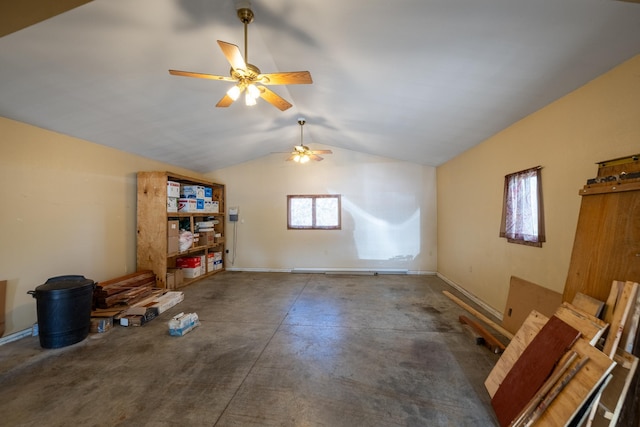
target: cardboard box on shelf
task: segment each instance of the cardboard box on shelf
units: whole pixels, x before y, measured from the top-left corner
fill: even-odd
[[[175,286],[174,289],[181,288],[184,282],[184,277],[182,269],[178,268],[171,268],[167,270],[169,271],[167,272],[173,273],[174,277]]]
[[[204,190],[204,197],[205,201],[212,201],[213,191],[212,193],[212,188],[208,187],[205,187]]]
[[[174,254],[178,252],[179,252],[179,237],[177,236],[168,236],[167,241],[167,253],[170,254]]]
[[[167,197],[175,198],[179,198],[180,196],[180,186],[179,182],[167,181]]]
[[[204,199],[196,198],[196,210],[199,211],[204,212],[205,208],[205,201]]]
[[[199,277],[201,274],[201,266],[199,265],[195,267],[182,268],[184,278],[191,279]]]
[[[175,280],[175,273],[169,270],[166,274],[166,278],[165,283],[166,289],[170,289],[171,290],[176,289]]]
[[[176,197],[168,197],[167,200],[167,212],[171,213],[175,213],[178,212],[178,198]]]
[[[214,232],[200,232],[200,244],[204,246],[209,246],[214,244],[215,243],[214,236]]]
[[[219,202],[217,201],[206,201],[205,199],[205,212],[210,213],[219,213]]]
[[[207,260],[206,255],[202,254],[204,255],[200,255],[201,262],[200,267],[201,265],[201,275],[207,274],[206,273],[206,266]]]
[[[168,223],[167,235],[170,236],[179,236],[179,221],[177,220],[169,220]]]
[[[197,210],[197,204],[196,199],[188,198],[179,198],[178,201],[178,212],[196,212]]]
[[[202,199],[204,199],[205,193],[205,187],[198,185],[182,185],[180,191],[180,197]]]
[[[223,268],[223,261],[221,260],[217,260],[215,261],[214,262],[214,270],[218,270]]]
[[[184,269],[185,268],[194,268],[198,267],[198,269],[201,265],[201,260],[200,256],[189,256],[185,257],[182,257],[176,258],[176,267]]]

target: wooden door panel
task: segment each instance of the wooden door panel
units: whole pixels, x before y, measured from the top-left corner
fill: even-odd
[[[563,301],[571,301],[578,291],[603,301],[606,300],[613,280],[631,281],[640,281],[640,191],[623,191],[588,195],[583,195],[569,271],[563,295]]]

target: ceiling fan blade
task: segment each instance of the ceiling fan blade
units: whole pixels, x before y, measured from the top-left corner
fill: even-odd
[[[287,158],[286,161],[290,161],[294,160],[294,159],[296,155],[293,155],[293,154]]]
[[[323,157],[321,157],[315,154],[309,154],[309,158],[312,160],[320,161],[323,160]]]
[[[247,70],[247,66],[245,61],[238,46],[233,44],[218,40],[217,42],[226,58],[231,65],[234,70]]]
[[[190,77],[209,79],[216,80],[229,81],[236,82],[237,80],[227,76],[222,76],[209,74],[190,72],[186,71],[174,70],[169,70],[169,73],[172,75]]]
[[[265,87],[259,86],[260,94],[261,98],[262,98],[276,107],[282,111],[286,110],[293,105],[275,93]]]
[[[309,152],[313,154],[332,154],[332,151],[330,150],[313,150]]]
[[[216,107],[229,107],[234,101],[233,99],[226,94],[219,100],[219,101],[216,105]]]
[[[260,74],[258,77],[258,81],[263,84],[268,85],[278,85],[301,84],[312,84],[313,82],[309,71],[298,71],[296,72],[284,72],[276,73]]]

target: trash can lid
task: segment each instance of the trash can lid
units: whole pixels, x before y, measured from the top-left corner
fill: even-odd
[[[69,289],[80,288],[87,286],[94,286],[94,281],[90,279],[86,279],[83,275],[66,275],[64,276],[59,276],[48,279],[44,284],[37,287],[35,291],[42,292],[60,290],[65,290]]]

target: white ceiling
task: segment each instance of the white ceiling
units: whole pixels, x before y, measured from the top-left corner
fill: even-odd
[[[297,117],[305,117],[304,142],[313,148],[316,143],[429,165],[437,166],[632,57],[640,53],[640,4],[611,0],[252,0],[255,20],[248,28],[248,60],[265,72],[310,70],[314,84],[270,87],[294,105],[284,113],[261,100],[252,108],[239,101],[225,109],[214,106],[233,83],[171,76],[169,68],[228,76],[229,66],[215,40],[223,40],[243,47],[243,24],[237,19],[235,0],[96,0],[0,39],[0,115],[26,123],[204,173],[289,149],[301,141]]]

